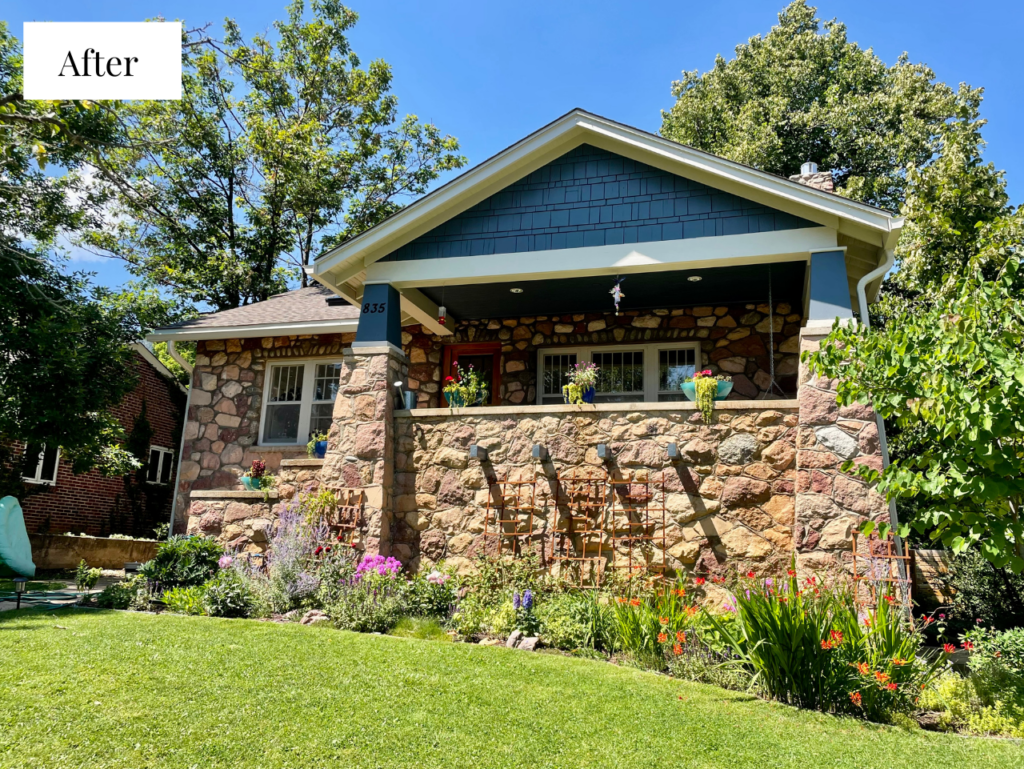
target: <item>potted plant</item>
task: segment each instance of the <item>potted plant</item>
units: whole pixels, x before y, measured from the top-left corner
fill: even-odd
[[[262,491],[264,496],[264,501],[269,500],[269,491],[274,487],[276,480],[274,476],[266,472],[266,465],[264,461],[257,459],[252,461],[251,467],[243,475],[241,480],[246,489],[250,491]]]
[[[714,400],[723,400],[732,392],[733,384],[730,377],[723,375],[713,375],[709,369],[695,373],[692,377],[688,377],[682,386],[683,393],[691,401],[696,401],[706,423],[711,422]]]
[[[310,458],[316,458],[321,459],[325,457],[328,443],[328,436],[326,432],[313,431],[310,435],[310,439],[307,445],[307,453]]]
[[[455,375],[446,377],[443,391],[450,408],[481,405],[486,401],[487,393],[486,387],[481,381],[471,363],[466,370],[454,365]]]
[[[599,369],[595,364],[588,362],[580,362],[575,364],[567,374],[570,382],[562,387],[564,403],[571,404],[593,403],[596,390],[596,382]]]

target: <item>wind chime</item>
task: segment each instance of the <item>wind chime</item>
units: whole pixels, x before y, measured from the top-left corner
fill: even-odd
[[[616,282],[609,293],[612,295],[615,308],[615,315],[618,317],[620,308],[620,302],[625,295],[621,289],[621,284],[624,280],[617,276]]]

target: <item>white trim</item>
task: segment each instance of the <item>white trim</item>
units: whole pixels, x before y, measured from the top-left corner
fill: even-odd
[[[548,279],[594,275],[610,275],[797,261],[807,261],[811,250],[836,250],[836,231],[828,228],[816,227],[785,231],[589,247],[481,256],[455,257],[375,263],[366,270],[366,283],[389,283],[401,291],[410,286],[431,286],[480,283],[520,279]]]
[[[257,446],[269,449],[277,449],[305,447],[309,440],[310,432],[310,423],[313,405],[333,404],[334,400],[314,400],[315,374],[317,365],[343,365],[343,359],[335,357],[320,357],[322,358],[278,359],[268,361],[265,374],[260,417],[260,428]],[[296,438],[277,441],[266,441],[265,434],[268,424],[268,406],[294,404],[299,404],[298,431]],[[273,371],[281,367],[303,366],[303,382],[299,400],[273,403],[269,401],[273,378]]]
[[[181,384],[174,375],[145,344],[139,342],[131,345],[131,348],[138,353],[161,375],[170,380],[184,393],[187,388]]]
[[[152,485],[158,485],[162,486],[171,484],[172,480],[169,476],[168,481],[161,481],[165,461],[169,461],[173,464],[174,452],[170,449],[154,445],[149,445],[149,453],[147,457],[147,474],[146,483]],[[149,465],[153,451],[159,452],[159,462],[157,463],[156,480],[149,480]]]
[[[417,201],[376,226],[336,247],[313,263],[313,274],[328,276],[335,271],[348,280],[384,256],[575,147],[587,142],[678,174],[772,206],[879,245],[898,236],[903,220],[871,206],[838,196],[696,150],[580,110],[574,110]]]
[[[56,457],[55,459],[52,478],[48,479],[41,478],[41,475],[46,448],[45,441],[38,456],[35,473],[32,477],[26,476],[22,476],[22,482],[38,485],[42,485],[55,486],[59,472],[61,454],[61,450],[59,446],[56,450]],[[25,448],[26,454],[30,448],[30,445],[26,443]],[[26,458],[23,456],[21,461],[24,462]]]
[[[414,322],[418,323],[431,333],[444,336],[453,334],[452,328],[457,324],[457,319],[450,315],[446,317],[447,325],[443,325],[438,321],[439,310],[438,305],[417,289],[412,287],[401,289],[400,294],[401,308]]]
[[[154,330],[146,336],[146,341],[153,342],[176,340],[194,340],[248,338],[331,333],[354,333],[358,325],[358,319],[342,319],[344,320],[312,321],[234,326],[166,328]]]
[[[659,390],[659,351],[689,349],[694,351],[695,367],[699,369],[702,365],[702,349],[699,341],[677,342],[673,341],[651,342],[629,344],[594,344],[538,348],[537,353],[537,366],[536,401],[537,405],[558,405],[543,402],[544,397],[560,397],[553,394],[544,393],[544,359],[546,355],[555,355],[576,354],[578,363],[584,361],[591,362],[593,353],[616,352],[644,352],[644,386],[642,403],[647,404],[660,402],[659,397],[664,391]],[[615,402],[610,403],[601,401],[605,405],[619,405]]]

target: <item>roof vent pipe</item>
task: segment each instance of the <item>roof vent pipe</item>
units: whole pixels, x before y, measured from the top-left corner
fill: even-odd
[[[809,161],[802,164],[800,171],[802,175],[806,175],[815,174],[818,172],[818,167],[816,163],[811,161]]]

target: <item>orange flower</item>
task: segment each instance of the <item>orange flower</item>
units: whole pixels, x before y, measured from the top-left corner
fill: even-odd
[[[892,659],[892,664],[897,666],[901,666],[907,664],[907,660],[905,660],[897,657]]]
[[[842,644],[843,636],[842,632],[834,630],[830,630],[830,638],[838,645]]]
[[[666,625],[669,623],[669,619],[666,617],[661,617],[660,616],[659,621],[661,625]]]
[[[963,649],[967,650],[969,651],[974,649],[974,645],[972,642],[968,641],[964,641],[961,645]]]
[[[755,577],[755,572],[751,570],[747,572],[746,577],[752,579]]]
[[[699,577],[694,580],[696,585],[700,586],[704,585],[706,580],[702,577]]]
[[[856,664],[859,673],[863,675],[868,675],[870,672],[870,667],[866,662],[861,662]]]
[[[884,673],[880,671],[875,671],[874,675],[877,680],[881,683],[887,682],[889,678],[888,674]]]
[[[641,603],[639,599],[630,599],[630,605],[634,607],[638,607]]]
[[[681,589],[674,589],[673,592],[676,596],[680,597],[684,597],[685,595],[685,590]]]
[[[889,691],[894,691],[898,689],[898,685],[895,683],[888,683],[886,687]]]
[[[617,600],[621,605],[627,601],[627,598],[623,597],[618,597]]]
[[[821,648],[824,650],[828,650],[832,649],[834,645],[832,641],[822,640],[821,643]]]
[[[930,616],[926,615],[923,619],[923,621],[925,625],[929,624],[934,621],[934,618]]]
[[[676,631],[676,638],[677,642],[681,643],[685,643],[686,639],[686,635],[684,631]]]
[[[680,644],[676,643],[673,647],[673,651],[676,656],[681,655],[683,652],[682,646]]]
[[[854,705],[860,707],[862,700],[862,695],[858,692],[853,692],[849,694],[851,701]]]
[[[795,570],[791,569],[787,569],[787,575],[793,578],[796,574]]]
[[[663,633],[659,633],[657,639],[659,643],[664,643],[666,642],[668,638],[667,634]]]
[[[699,611],[699,607],[695,606],[686,607],[685,612],[689,617],[694,617]]]
[[[955,652],[956,648],[952,643],[945,643],[943,647],[943,651],[947,654],[951,654]]]
[[[885,595],[885,600],[891,604],[895,601],[894,597],[890,595]]]

